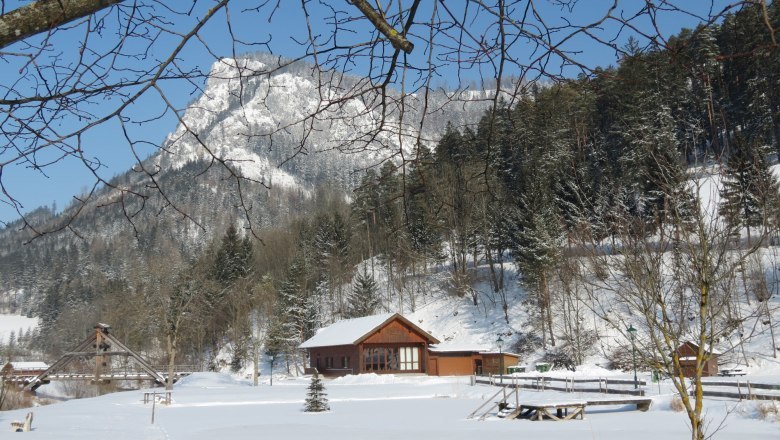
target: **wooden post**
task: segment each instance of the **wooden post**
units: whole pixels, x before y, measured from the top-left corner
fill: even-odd
[[[95,346],[96,353],[95,360],[95,369],[94,373],[95,377],[95,382],[98,387],[101,380],[102,369],[102,365],[104,362],[104,356],[101,356],[100,353],[104,346],[104,340],[102,332],[99,326],[95,326],[96,335]]]

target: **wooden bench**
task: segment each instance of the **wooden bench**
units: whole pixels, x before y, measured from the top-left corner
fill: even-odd
[[[26,417],[24,421],[11,421],[11,432],[30,432],[33,419],[33,413],[29,412]]]

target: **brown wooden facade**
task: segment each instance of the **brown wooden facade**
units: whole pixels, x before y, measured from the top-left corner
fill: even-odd
[[[428,373],[428,345],[439,341],[400,315],[394,314],[376,327],[359,337],[352,344],[312,347],[308,347],[309,365],[306,373],[313,373],[315,369],[323,375],[332,376],[366,373],[389,374],[414,373]]]
[[[483,360],[483,375],[498,374],[506,374],[508,367],[518,365],[519,357],[517,354],[502,352],[504,353],[492,352],[488,352],[484,353],[481,353]]]
[[[690,341],[684,343],[677,348],[676,352],[679,357],[682,372],[685,377],[694,377],[696,368],[696,358],[699,346]],[[708,358],[703,367],[702,376],[716,376],[718,373],[718,365],[719,353],[715,352],[705,352]]]
[[[499,374],[503,367],[504,374],[506,374],[508,367],[517,365],[519,360],[519,355],[511,353],[506,353],[490,352],[475,350],[447,350],[431,349],[429,352],[429,364],[430,366],[428,374],[442,376],[473,375],[480,375]],[[501,362],[503,356],[503,366]]]
[[[483,369],[483,359],[479,352],[471,351],[449,351],[445,352],[429,351],[429,375],[446,376],[471,375],[476,374],[481,376]]]

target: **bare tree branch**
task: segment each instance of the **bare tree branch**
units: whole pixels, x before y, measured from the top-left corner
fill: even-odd
[[[98,11],[118,3],[124,0],[39,0],[14,10],[5,15],[0,15],[0,49],[36,34],[50,30],[67,23],[91,15]]]

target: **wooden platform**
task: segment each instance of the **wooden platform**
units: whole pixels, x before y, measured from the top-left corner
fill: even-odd
[[[578,418],[583,419],[588,406],[634,405],[636,409],[643,412],[649,410],[653,400],[649,398],[623,398],[621,399],[564,400],[532,399],[520,404],[516,407],[510,407],[502,409],[498,414],[498,417],[510,420],[518,418],[537,421],[544,420],[564,421]]]
[[[648,398],[621,398],[617,399],[602,399],[588,400],[587,403],[588,406],[604,405],[635,405],[637,410],[644,412],[649,410],[649,409],[652,404],[652,399]]]
[[[569,403],[536,404],[521,404],[519,408],[514,412],[518,415],[514,417],[525,418],[538,421],[546,419],[550,419],[556,421],[561,421],[574,419],[578,417],[584,420],[585,408],[588,402],[567,402]]]

